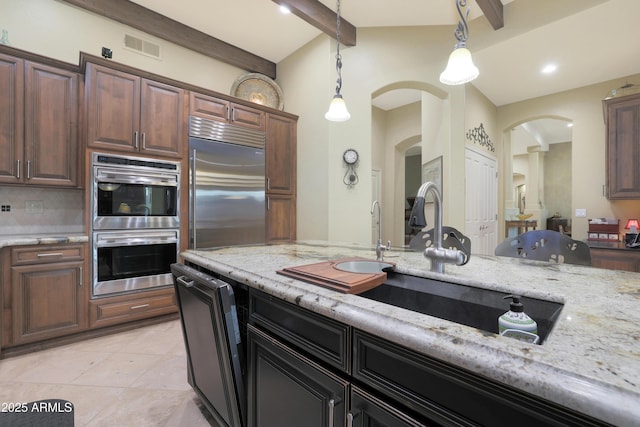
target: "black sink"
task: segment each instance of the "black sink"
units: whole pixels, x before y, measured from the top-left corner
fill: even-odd
[[[509,310],[510,300],[504,298],[508,293],[443,281],[414,276],[391,271],[387,275],[387,280],[384,284],[358,295],[362,297],[447,320],[493,333],[498,334],[498,317]],[[538,344],[544,343],[558,318],[563,307],[562,303],[527,297],[521,297],[525,312],[537,322],[539,339]]]

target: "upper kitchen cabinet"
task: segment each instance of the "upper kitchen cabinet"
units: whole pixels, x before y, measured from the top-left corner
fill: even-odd
[[[86,95],[88,146],[109,151],[137,152],[148,155],[178,158],[182,157],[186,126],[185,90],[177,87],[144,78],[128,73],[94,64],[88,63],[86,69]]]
[[[0,183],[11,184],[26,184],[42,186],[77,187],[79,183],[80,160],[78,136],[79,88],[79,77],[78,73],[30,61],[0,53],[0,95],[0,136]]]
[[[609,199],[640,199],[640,93],[633,95],[605,100],[605,113],[607,148],[607,186]]]
[[[290,118],[271,114],[267,114],[266,139],[266,158],[265,162],[267,185],[266,192],[273,194],[280,194],[295,195],[296,189],[296,170],[297,124],[295,120]]]
[[[190,92],[190,115],[233,124],[257,130],[265,130],[265,113],[259,110],[246,106],[208,95],[195,92]]]

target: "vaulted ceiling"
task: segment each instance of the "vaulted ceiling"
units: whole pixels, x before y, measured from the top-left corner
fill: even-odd
[[[470,47],[481,75],[472,83],[497,106],[640,73],[640,27],[636,22],[640,12],[640,0],[469,0],[471,28]],[[132,26],[156,36],[201,47],[203,53],[248,70],[270,75],[275,73],[277,63],[323,32],[333,35],[336,4],[334,0],[132,0],[63,0],[122,22],[128,20]],[[357,28],[439,25],[451,25],[452,31],[458,19],[454,0],[341,0],[341,15],[345,22],[343,30],[347,42],[357,44]],[[558,71],[552,75],[541,75],[540,70],[548,61],[558,64]],[[286,3],[295,8],[293,15],[282,15],[278,3]],[[500,4],[505,6],[500,17]],[[499,28],[501,17],[505,26]],[[356,30],[351,34],[349,24]]]

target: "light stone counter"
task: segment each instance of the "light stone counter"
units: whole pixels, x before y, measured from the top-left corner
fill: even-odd
[[[81,243],[88,242],[88,238],[87,234],[79,233],[53,233],[51,234],[17,235],[0,235],[0,248],[11,246],[38,245],[38,244],[47,245],[52,244],[75,243]]]
[[[592,416],[618,426],[640,426],[640,274],[561,264],[552,264],[507,258],[475,256],[464,266],[445,265],[445,275],[429,272],[429,261],[422,254],[393,249],[385,254],[385,260],[397,263],[396,270],[400,272],[449,280],[454,282],[561,302],[565,304],[557,324],[543,345],[528,344],[447,321],[384,304],[353,295],[344,294],[276,274],[282,268],[354,256],[375,259],[374,248],[316,242],[299,243],[286,245],[235,247],[182,253],[185,259],[228,277],[303,307],[415,350]]]

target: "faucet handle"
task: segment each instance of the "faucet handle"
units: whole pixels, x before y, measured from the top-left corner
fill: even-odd
[[[424,197],[417,196],[414,202],[410,216],[409,221],[409,226],[415,229],[423,229],[426,225],[426,221],[424,211]]]
[[[386,245],[385,250],[389,251],[391,248],[391,242],[392,241],[388,240]]]

